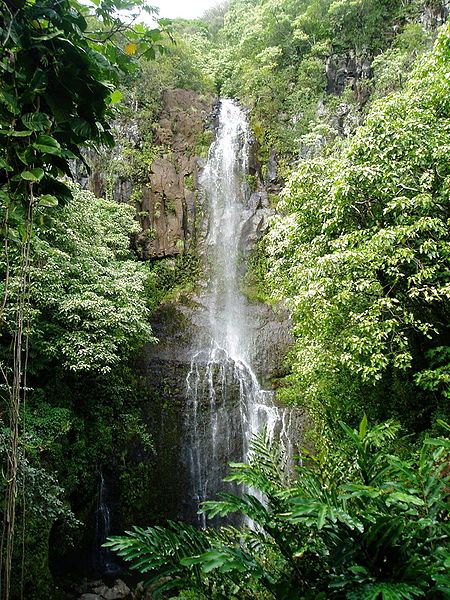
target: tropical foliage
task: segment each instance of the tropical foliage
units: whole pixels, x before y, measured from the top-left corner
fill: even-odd
[[[171,523],[166,527],[136,528],[123,537],[111,538],[107,545],[147,577],[155,595],[170,590],[195,591],[198,598],[265,598],[292,599],[310,598],[399,599],[446,597],[450,589],[448,540],[448,465],[450,442],[445,438],[426,438],[417,455],[406,457],[404,443],[398,438],[399,426],[390,421],[370,427],[364,417],[357,431],[341,423],[344,434],[339,450],[304,459],[304,463],[297,468],[297,476],[291,480],[280,448],[262,433],[253,440],[251,457],[248,464],[233,464],[227,479],[256,494],[245,492],[241,495],[222,494],[218,500],[205,502],[202,509],[208,517],[240,515],[252,526],[239,529],[228,527],[199,531],[187,525]]]
[[[115,201],[118,184],[132,182],[130,202],[137,205],[154,158],[167,149],[154,143],[164,89],[178,87],[235,97],[251,109],[257,182],[268,184],[277,216],[250,263],[254,298],[286,303],[292,315],[295,343],[283,369],[288,375],[275,383],[280,400],[308,407],[315,455],[304,455],[295,475],[287,472],[282,450],[263,433],[254,440],[250,464],[232,464],[229,480],[241,486],[241,495],[227,494],[202,506],[211,521],[238,524],[200,531],[184,523],[135,529],[108,544],[147,578],[153,593],[188,599],[344,598],[383,600],[449,597],[448,510],[448,441],[442,437],[449,398],[449,83],[450,33],[444,25],[437,40],[429,15],[442,19],[446,10],[438,0],[233,0],[219,4],[196,20],[157,21],[150,28],[139,23],[139,12],[156,15],[144,0],[4,0],[0,7],[0,374],[0,453],[6,465],[2,479],[4,527],[1,549],[0,595],[4,598],[56,598],[54,577],[61,559],[68,564],[92,548],[91,523],[100,475],[113,479],[119,529],[160,517],[148,510],[154,499],[153,445],[160,423],[149,418],[150,398],[132,353],[154,339],[148,321],[152,310],[180,289],[192,289],[201,267],[194,253],[150,265],[137,262],[130,243],[139,231],[139,212]],[[100,174],[99,199],[69,181],[89,176],[89,162]],[[393,416],[412,437],[398,438],[400,427],[391,421],[369,427],[365,419],[357,431],[337,421],[354,422],[364,409],[377,424]],[[204,155],[210,137],[206,134],[195,151]],[[167,389],[161,389],[162,423],[165,419]],[[48,555],[57,554],[50,573]],[[276,194],[288,182],[279,200]]]
[[[432,392],[423,408],[425,418],[447,402],[446,350],[448,298],[449,142],[450,91],[447,73],[450,54],[450,37],[448,28],[441,32],[433,53],[421,62],[405,89],[373,104],[364,127],[329,155],[302,162],[289,181],[279,206],[283,214],[275,219],[268,245],[269,275],[274,295],[288,299],[293,311],[299,343],[293,359],[297,389],[309,398],[332,403],[343,377],[356,382],[358,395],[366,382],[373,384],[388,377],[409,378],[411,384]],[[444,394],[441,401],[435,392]]]
[[[128,236],[134,227],[128,210],[97,201],[98,211],[87,209],[92,198],[74,198],[68,179],[72,177],[73,160],[83,161],[82,147],[114,144],[109,127],[114,105],[121,97],[116,88],[119,72],[133,67],[131,58],[137,54],[149,57],[165,50],[162,29],[135,25],[136,14],[125,24],[117,15],[117,9],[143,9],[145,2],[107,0],[88,4],[75,1],[23,0],[17,2],[5,1],[0,8],[0,210],[2,245],[0,254],[1,286],[1,429],[4,472],[3,532],[1,548],[0,594],[7,600],[12,593],[45,595],[47,582],[36,592],[28,590],[29,580],[47,578],[48,528],[67,511],[50,508],[61,503],[61,489],[54,477],[45,471],[26,430],[26,403],[32,391],[32,375],[39,374],[41,386],[54,368],[100,372],[107,370],[138,343],[151,338],[143,295],[145,273],[128,259]],[[28,530],[31,544],[39,545],[40,572],[24,571],[29,558],[22,549]],[[48,500],[48,510],[39,501],[26,526],[26,500],[40,495]],[[13,576],[13,563],[22,564],[22,577]],[[54,407],[53,420],[59,423],[60,406]],[[21,545],[16,543],[18,527],[23,537]],[[35,526],[41,517],[45,526]]]
[[[353,130],[360,120],[361,107],[368,99],[373,87],[377,87],[380,75],[380,86],[396,85],[396,78],[407,78],[408,66],[429,44],[429,36],[419,25],[415,35],[404,35],[394,49],[388,48],[396,34],[402,35],[403,28],[409,29],[427,3],[415,0],[400,1],[360,0],[345,1],[333,0],[231,0],[223,20],[223,26],[217,31],[217,17],[205,15],[209,34],[204,41],[209,51],[206,58],[207,66],[222,94],[236,97],[253,108],[252,118],[256,133],[263,148],[274,147],[283,159],[287,155],[297,156],[302,147],[321,146],[324,139],[333,138],[340,133],[336,117],[340,113],[347,118],[348,130]],[[392,65],[382,73],[378,62],[374,79],[371,64],[375,56],[380,60],[384,51],[388,51]]]
[[[34,352],[47,361],[56,361],[64,367],[73,371],[86,371],[107,372],[135,347],[152,340],[144,291],[149,269],[133,260],[129,246],[129,236],[138,228],[132,207],[95,198],[90,192],[75,191],[73,199],[65,207],[57,209],[35,228],[38,239],[31,269],[30,313],[29,336]],[[12,275],[11,287],[15,281]]]

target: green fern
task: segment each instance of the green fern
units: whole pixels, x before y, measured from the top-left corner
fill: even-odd
[[[244,463],[230,463],[230,474],[225,479],[225,481],[231,481],[263,493],[269,500],[276,496],[277,493],[284,490],[288,482],[287,458],[280,444],[270,439],[266,430],[264,428],[260,433],[254,436],[250,443],[250,456],[248,464]]]
[[[174,588],[180,589],[193,587],[204,588],[199,567],[187,568],[181,562],[185,557],[204,553],[209,547],[209,540],[206,533],[191,526],[182,523],[168,522],[166,527],[155,526],[145,529],[134,527],[131,531],[127,531],[125,536],[112,537],[103,545],[110,548],[124,560],[131,563],[130,568],[144,574],[151,573],[146,583],[153,586],[153,594],[157,595]]]
[[[257,498],[249,494],[243,494],[241,497],[226,493],[218,494],[219,500],[213,501],[207,501],[202,504],[200,512],[205,513],[211,518],[214,518],[215,516],[226,517],[232,514],[238,513],[252,520],[261,524],[266,523],[270,518],[270,514],[262,502]]]
[[[418,597],[423,597],[424,595],[422,590],[415,586],[411,585],[391,583],[380,583],[376,584],[369,584],[362,586],[359,590],[352,592],[348,592],[345,596],[350,600],[413,600]]]

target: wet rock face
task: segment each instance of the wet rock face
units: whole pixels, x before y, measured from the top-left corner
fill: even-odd
[[[278,376],[283,357],[291,341],[287,315],[260,304],[246,300],[236,282],[244,280],[246,259],[266,230],[271,214],[267,194],[261,182],[261,170],[257,158],[256,144],[243,122],[241,111],[230,101],[224,108],[229,120],[220,128],[196,200],[196,248],[202,259],[207,277],[198,283],[197,293],[187,295],[175,303],[162,306],[154,316],[153,331],[160,343],[148,347],[141,366],[149,397],[148,420],[155,437],[154,481],[148,488],[161,491],[152,500],[157,520],[181,518],[197,525],[206,525],[204,517],[197,512],[200,504],[225,489],[234,490],[222,481],[227,474],[229,462],[241,462],[247,455],[251,433],[261,430],[263,422],[274,427],[282,413],[264,394],[271,396],[272,380]],[[171,189],[177,186],[176,172],[163,160],[152,164],[153,190],[160,189],[164,182]],[[291,431],[292,420],[282,417],[276,435]],[[238,161],[243,147],[248,151],[248,163]],[[234,315],[237,326],[231,327],[230,315]],[[223,141],[228,135],[233,152]],[[232,352],[238,342],[241,353]],[[159,485],[164,480],[164,491]]]
[[[162,306],[154,316],[153,331],[160,340],[158,344],[148,346],[139,365],[148,395],[147,418],[154,433],[155,453],[153,460],[155,478],[148,482],[148,495],[153,521],[162,522],[166,519],[182,519],[198,525],[197,505],[206,498],[195,498],[190,494],[189,457],[186,453],[191,445],[192,428],[189,424],[189,415],[192,411],[188,391],[188,377],[195,348],[207,345],[209,339],[207,327],[208,312],[207,299],[203,293],[182,302]],[[248,319],[252,324],[250,345],[254,369],[262,384],[269,390],[272,385],[272,380],[280,375],[279,371],[282,360],[292,340],[289,330],[289,319],[283,311],[275,312],[272,308],[258,303],[248,302],[245,307]],[[212,372],[216,390],[222,389],[217,382],[220,378],[226,378],[226,384],[212,407],[207,391],[200,395],[201,401],[198,407],[201,427],[211,422],[211,411],[226,411],[230,434],[207,451],[219,456],[214,470],[208,466],[211,488],[216,488],[228,471],[228,460],[242,461],[243,443],[243,433],[240,427],[240,391],[238,382],[233,379],[232,368],[221,373],[218,365]],[[200,429],[197,433],[199,442],[208,449],[208,431]],[[202,368],[201,360],[199,365],[201,385],[208,386]]]
[[[353,51],[343,55],[333,54],[326,61],[327,93],[335,95],[339,95],[343,92],[345,88],[350,87],[355,93],[357,99],[362,105],[368,98],[368,91],[364,82],[371,78],[372,74],[371,63],[371,57],[364,55],[358,55]]]
[[[153,365],[162,370],[164,364],[175,366],[186,372],[176,387],[168,388],[172,393],[181,392],[182,396],[186,394],[186,378],[195,348],[208,346],[209,336],[207,329],[208,309],[205,303],[208,299],[204,294],[189,299],[187,303],[168,304],[163,306],[155,313],[152,325],[153,332],[160,341],[156,344],[148,345],[142,366],[144,370],[153,369]],[[280,308],[274,309],[262,303],[248,301],[245,306],[246,319],[251,323],[249,346],[253,366],[257,375],[269,385],[271,380],[279,376],[282,360],[293,341],[290,329],[291,324],[288,313]]]
[[[425,4],[420,20],[425,29],[430,31],[434,31],[446,21],[450,14],[450,0],[443,0],[440,2],[430,2]]]
[[[155,131],[155,144],[168,150],[163,152],[152,163],[147,184],[142,190],[142,196],[138,207],[143,231],[137,241],[142,259],[173,256],[189,250],[195,236],[196,200],[199,173],[203,162],[195,155],[204,138],[206,124],[212,108],[211,100],[202,98],[196,93],[189,90],[176,89],[165,91],[163,99],[164,107]]]
[[[291,323],[288,313],[282,308],[274,309],[266,305],[258,303],[249,304],[252,314],[253,331],[251,333],[251,351],[255,372],[263,386],[270,389],[273,380],[283,375],[283,364],[286,353],[292,344]]]

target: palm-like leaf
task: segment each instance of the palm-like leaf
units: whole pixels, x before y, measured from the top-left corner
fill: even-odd
[[[198,567],[188,568],[182,564],[182,558],[203,553],[209,548],[209,540],[207,534],[189,525],[169,521],[167,527],[154,526],[144,529],[135,527],[124,536],[110,538],[104,545],[110,548],[126,561],[131,563],[131,569],[136,570],[144,574],[151,573],[146,583],[154,585],[153,593],[157,595],[168,589],[177,588],[202,587],[202,581]]]
[[[255,435],[250,444],[250,455],[248,464],[244,463],[230,463],[230,473],[225,479],[225,481],[232,481],[264,494],[270,502],[280,491],[286,490],[288,473],[286,466],[287,458],[280,444],[270,438],[266,430],[264,428],[259,434]]]
[[[448,467],[450,444],[446,439],[426,439],[419,454],[407,460],[389,451],[399,427],[392,422],[370,427],[365,417],[357,431],[343,424],[347,442],[345,453],[331,455],[327,466],[325,454],[311,458],[310,465],[299,468],[297,482],[290,486],[282,449],[263,432],[254,438],[249,464],[233,463],[228,480],[239,483],[243,489],[241,495],[221,494],[217,500],[205,502],[201,509],[211,517],[241,513],[253,527],[237,529],[230,527],[200,531],[186,525],[171,523],[165,528],[134,529],[124,537],[112,538],[107,544],[141,573],[149,573],[158,593],[172,588],[194,589],[209,597],[222,598],[247,597],[256,600],[268,596],[284,600],[297,600],[312,594],[359,600],[413,600],[418,597],[445,597],[449,596],[448,509],[449,478]]]

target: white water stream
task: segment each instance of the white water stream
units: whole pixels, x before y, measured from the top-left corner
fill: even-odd
[[[250,132],[244,111],[233,100],[225,99],[221,103],[217,137],[210,150],[208,160],[200,182],[207,199],[209,222],[207,241],[207,255],[208,289],[204,299],[208,315],[207,325],[209,342],[195,351],[187,378],[188,412],[185,424],[188,438],[185,450],[185,458],[189,474],[189,501],[196,507],[203,501],[214,496],[220,488],[229,461],[247,460],[249,451],[249,443],[253,435],[265,427],[271,437],[276,435],[291,455],[290,439],[291,411],[275,406],[273,392],[262,389],[252,367],[252,341],[251,313],[248,302],[240,289],[245,270],[243,251],[246,242],[243,231],[250,195],[247,181]],[[204,517],[199,516],[199,524],[205,525]]]

